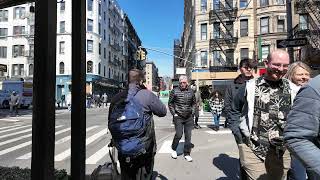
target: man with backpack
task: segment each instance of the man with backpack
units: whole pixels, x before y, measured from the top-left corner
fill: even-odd
[[[167,111],[165,105],[159,100],[157,96],[143,86],[144,75],[143,72],[137,69],[133,69],[129,71],[129,88],[127,91],[123,91],[119,93],[112,98],[109,110],[108,127],[111,133],[113,142],[118,151],[118,158],[120,163],[121,173],[121,178],[124,180],[148,180],[152,178],[154,158],[156,151],[156,142],[153,117],[154,114],[160,117],[166,116]]]

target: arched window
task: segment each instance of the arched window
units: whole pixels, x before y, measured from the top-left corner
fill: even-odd
[[[125,74],[121,73],[121,81],[124,81],[124,75]]]
[[[34,68],[33,64],[30,64],[29,67],[29,76],[33,75]]]
[[[87,64],[87,73],[92,73],[93,71],[93,62],[92,61],[88,61]]]
[[[111,71],[109,67],[108,72],[108,78],[111,78]]]
[[[61,62],[59,64],[59,72],[60,74],[64,74],[64,64],[65,63]]]
[[[100,76],[101,70],[101,64],[99,62],[98,67],[98,73]]]

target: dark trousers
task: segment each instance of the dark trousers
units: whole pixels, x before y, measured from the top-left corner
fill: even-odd
[[[155,153],[148,153],[150,154],[142,155],[140,156],[128,163],[126,162],[126,158],[119,156],[121,155],[118,156],[120,164],[121,172],[121,180],[151,180],[152,178],[154,163],[154,157]]]
[[[10,114],[12,115],[15,114],[13,115],[18,115],[18,105],[10,105]]]
[[[174,117],[174,121],[175,129],[176,132],[173,141],[172,146],[171,146],[174,151],[176,151],[177,147],[178,147],[179,141],[182,137],[184,131],[185,136],[184,151],[184,155],[190,155],[191,150],[192,146],[191,139],[191,134],[193,127],[193,117],[190,117],[186,119],[179,117]]]

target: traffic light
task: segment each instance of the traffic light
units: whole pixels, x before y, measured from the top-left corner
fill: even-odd
[[[140,60],[146,60],[146,56],[145,51],[141,50],[140,51]]]
[[[136,60],[140,60],[140,51],[142,50],[137,50],[135,54],[135,58]]]

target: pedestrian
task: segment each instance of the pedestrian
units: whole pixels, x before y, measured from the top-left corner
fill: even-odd
[[[312,79],[307,85],[302,87],[296,97],[294,103],[290,112],[288,116],[286,125],[284,131],[284,139],[286,144],[288,148],[296,158],[300,160],[306,168],[308,173],[308,180],[319,180],[320,178],[320,136],[319,123],[320,125],[320,74],[318,76]]]
[[[118,150],[118,158],[120,163],[121,173],[121,180],[151,180],[153,171],[154,159],[156,151],[156,143],[153,114],[163,118],[167,114],[166,106],[150,91],[143,86],[144,76],[143,71],[136,69],[129,70],[129,86],[128,90],[123,91],[117,94],[111,99],[111,103],[109,109],[109,121],[108,125],[114,141]],[[139,125],[138,120],[143,120],[145,125],[146,131],[141,132],[141,136],[128,136],[134,134],[132,130],[130,133],[122,132],[116,132],[117,128],[128,128],[127,124],[119,125],[118,122],[123,123],[128,123],[133,122],[130,116],[136,116],[144,118],[140,119],[132,118],[136,120],[133,124]],[[129,150],[123,151],[123,146],[127,145],[127,141],[129,145],[135,143],[135,141],[131,142],[130,140],[140,140],[143,142],[138,145],[131,145]],[[129,156],[128,154],[134,150],[141,148],[142,145],[144,147],[141,152],[135,156]],[[137,109],[143,111],[139,113],[135,111]],[[122,114],[125,112],[131,112],[124,115]],[[122,106],[124,102],[126,106]],[[129,103],[135,103],[133,105]]]
[[[224,107],[224,100],[221,94],[218,90],[216,90],[211,93],[211,96],[209,100],[209,103],[212,115],[213,115],[213,129],[216,131],[218,131],[220,127],[220,119],[222,112],[222,111]]]
[[[65,99],[65,95],[63,93],[61,96],[61,107],[64,107],[66,103]]]
[[[243,168],[246,172],[248,179],[254,179],[281,180],[286,179],[287,173],[290,167],[290,155],[284,146],[283,135],[283,130],[286,120],[287,115],[290,111],[291,105],[296,93],[298,87],[283,77],[286,73],[289,65],[289,56],[287,52],[283,50],[276,50],[269,54],[265,62],[266,72],[263,76],[249,80],[247,83],[239,88],[236,96],[234,96],[231,112],[230,125],[231,130],[238,140],[238,144],[240,159]]]
[[[226,116],[226,118],[225,127],[229,127],[229,123],[231,115],[231,109],[233,101],[234,96],[236,95],[239,88],[249,80],[254,78],[253,74],[253,70],[257,67],[253,60],[247,58],[240,60],[239,66],[239,70],[241,74],[237,76],[229,87],[227,87],[224,99],[224,109]],[[246,174],[239,160],[240,165],[241,179],[245,179],[246,175]],[[241,142],[239,142],[236,137],[236,143],[238,144]],[[239,127],[239,123],[234,126]]]
[[[105,92],[102,96],[103,107],[106,108],[107,107],[107,103],[108,97],[106,93]]]
[[[197,91],[197,89],[196,85],[192,85],[194,86],[191,86],[191,88],[194,92],[196,100],[196,103],[194,117],[194,128],[197,129],[201,128],[202,127],[198,124],[199,116],[199,112],[201,105],[201,99],[200,95]]]
[[[89,92],[86,97],[87,103],[87,108],[91,108],[92,101],[93,99],[91,94]]]
[[[16,91],[12,91],[10,98],[10,104],[9,102],[10,108],[10,115],[13,116],[11,115],[17,116],[18,114],[18,109],[20,101],[20,98],[19,93],[18,95]]]
[[[303,86],[304,85],[309,82],[310,76],[310,75],[312,71],[310,67],[304,63],[300,61],[298,61],[293,63],[289,65],[288,71],[284,77],[286,78],[295,84],[299,87]],[[306,178],[306,169],[300,161],[292,154],[291,155],[291,167],[288,174],[288,179],[291,180],[305,180]]]
[[[183,75],[179,77],[179,86],[174,88],[170,93],[168,104],[170,112],[173,116],[173,120],[175,128],[175,135],[171,146],[173,151],[172,150],[171,156],[173,159],[177,159],[177,153],[176,151],[180,140],[182,136],[184,131],[185,136],[184,151],[184,157],[188,162],[192,162],[192,158],[190,155],[193,145],[191,142],[191,134],[193,127],[193,117],[195,112],[196,100],[194,93],[192,89],[188,87],[188,80],[187,76]]]

